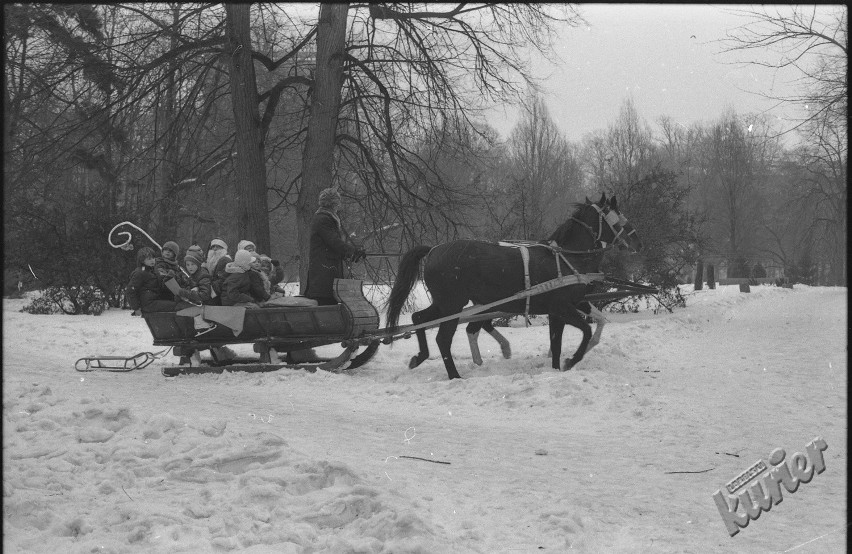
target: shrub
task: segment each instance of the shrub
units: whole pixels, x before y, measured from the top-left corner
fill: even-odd
[[[41,296],[33,300],[31,304],[24,306],[21,311],[33,314],[50,314],[63,313],[69,315],[101,315],[109,306],[108,299],[101,290],[93,286],[51,286],[44,289]]]
[[[645,309],[657,314],[664,310],[671,312],[675,308],[681,308],[686,307],[686,298],[682,293],[678,286],[674,286],[661,289],[659,294],[655,295],[644,295],[627,297],[623,300],[613,301],[603,306],[595,304],[600,310],[615,313],[638,313],[644,298]]]

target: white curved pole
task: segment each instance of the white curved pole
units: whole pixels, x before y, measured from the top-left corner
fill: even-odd
[[[121,244],[115,244],[112,240],[112,235],[119,226],[123,225],[127,225],[132,227],[144,235],[160,250],[163,248],[149,235],[143,230],[131,222],[125,221],[114,226],[108,236],[108,241],[111,246],[115,248],[121,248],[127,250],[133,249],[133,245],[130,242],[132,237],[130,233],[126,231],[119,232],[118,235],[126,235],[127,238],[125,242]]]
[[[150,240],[161,252],[163,247],[158,243],[146,232],[131,222],[125,221],[114,226],[111,230],[108,236],[108,241],[111,246],[115,248],[121,248],[125,250],[132,250],[133,246],[130,242],[132,238],[130,232],[124,231],[117,232],[117,235],[124,235],[127,237],[124,243],[120,244],[115,244],[112,239],[112,235],[119,226],[123,225],[127,225],[137,230]],[[188,277],[189,275],[185,269],[178,264],[181,271]]]

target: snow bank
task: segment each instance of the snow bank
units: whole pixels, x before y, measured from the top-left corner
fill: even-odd
[[[520,321],[503,330],[513,347],[513,358],[505,360],[491,337],[480,336],[484,366],[474,366],[461,331],[453,345],[462,380],[448,382],[430,330],[432,357],[416,370],[406,368],[417,341],[398,341],[351,375],[282,370],[274,373],[162,377],[160,368],[175,361],[169,356],[140,371],[76,373],[72,362],[85,354],[130,354],[153,349],[146,325],[126,311],[110,310],[100,316],[38,316],[19,312],[24,300],[3,301],[3,448],[4,552],[395,552],[777,552],[800,546],[798,552],[841,551],[845,543],[847,375],[846,289],[753,287],[749,295],[732,286],[689,293],[687,307],[670,314],[609,314],[601,343],[572,372],[551,370],[544,317],[528,328]],[[827,440],[826,472],[733,538],[729,536],[710,495],[757,460],[782,446],[790,455],[818,435]],[[573,353],[580,335],[565,331],[563,355]]]

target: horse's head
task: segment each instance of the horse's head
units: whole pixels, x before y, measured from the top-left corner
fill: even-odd
[[[598,202],[593,202],[586,197],[586,204],[597,213],[597,222],[590,223],[589,228],[596,232],[596,243],[604,247],[608,244],[614,244],[619,247],[628,249],[634,252],[642,251],[643,245],[634,227],[620,211],[617,204],[616,195],[608,198],[604,192]]]
[[[603,219],[608,225],[612,234],[614,235],[610,242],[634,252],[640,252],[643,247],[642,241],[633,225],[628,220],[621,212],[618,207],[615,194],[604,203],[608,208],[603,208]],[[602,195],[602,200],[605,196],[606,195]]]

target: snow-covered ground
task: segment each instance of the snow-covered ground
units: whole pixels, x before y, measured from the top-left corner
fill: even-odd
[[[600,345],[569,373],[550,369],[545,321],[502,330],[512,343],[514,358],[505,361],[491,337],[480,337],[485,365],[473,366],[463,331],[457,333],[453,350],[463,379],[449,382],[429,331],[433,358],[411,371],[406,364],[418,347],[413,339],[381,347],[374,360],[351,375],[285,369],[263,374],[232,373],[164,378],[159,369],[176,361],[171,355],[144,369],[127,373],[75,372],[73,361],[89,354],[115,355],[157,350],[143,321],[117,309],[98,316],[47,316],[19,313],[25,300],[3,300],[3,551],[64,553],[175,552],[426,552],[844,552],[846,543],[847,385],[847,289],[797,286],[794,290],[760,286],[747,295],[731,285],[690,294],[687,307],[672,314],[611,314]],[[779,446],[789,458],[817,436],[826,441],[825,470],[731,538],[712,498],[713,493]],[[574,352],[580,333],[566,328],[563,354]]]

